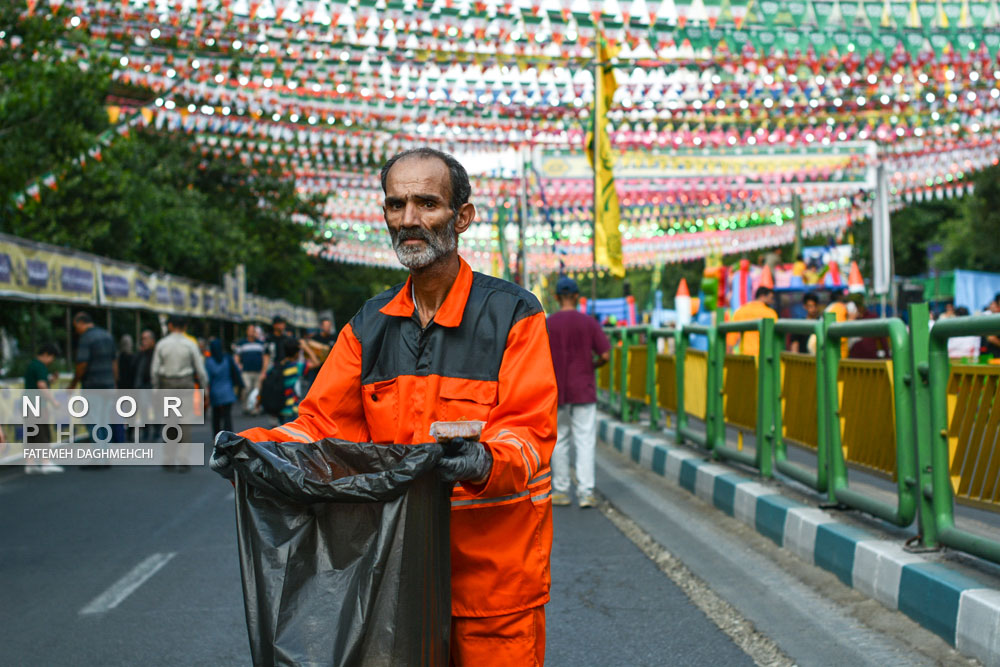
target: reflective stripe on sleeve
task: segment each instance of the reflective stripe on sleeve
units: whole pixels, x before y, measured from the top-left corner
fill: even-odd
[[[290,436],[297,441],[308,443],[311,440],[302,432],[292,428],[286,424],[277,426],[275,430],[279,430]]]

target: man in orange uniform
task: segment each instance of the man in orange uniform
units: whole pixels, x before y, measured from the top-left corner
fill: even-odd
[[[454,482],[451,519],[452,603],[451,658],[453,665],[496,666],[543,665],[545,644],[544,604],[549,600],[549,566],[552,536],[550,456],[556,440],[557,390],[543,311],[535,296],[514,284],[476,273],[457,255],[458,235],[467,230],[476,215],[465,168],[449,155],[422,147],[390,158],[381,171],[386,223],[399,260],[411,270],[409,280],[369,300],[343,330],[299,409],[299,418],[270,430],[255,428],[240,434],[254,441],[314,441],[329,437],[361,442],[413,444],[429,441],[429,427],[433,421],[485,420],[481,442],[464,441],[457,456],[443,459],[439,471],[445,480]]]
[[[755,292],[755,298],[737,309],[733,315],[732,321],[742,321],[768,318],[777,320],[777,314],[772,307],[774,300],[774,294],[773,289],[761,286]],[[742,335],[741,354],[758,356],[759,350],[759,334],[755,332],[747,332],[745,333],[731,333],[727,335],[727,349],[732,352]]]

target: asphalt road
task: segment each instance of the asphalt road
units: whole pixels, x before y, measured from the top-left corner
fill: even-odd
[[[26,476],[15,470],[0,471],[0,663],[22,665],[249,665],[237,552],[231,487],[205,467],[183,474],[144,467],[117,467],[98,470],[70,469],[62,474]],[[663,573],[599,511],[556,507],[552,602],[547,607],[547,665],[736,665],[752,663]],[[207,428],[194,433],[208,439]],[[251,424],[238,419],[238,429]]]

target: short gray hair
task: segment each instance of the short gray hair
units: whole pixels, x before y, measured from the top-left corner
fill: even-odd
[[[471,194],[471,185],[467,172],[462,164],[452,155],[429,147],[420,147],[403,151],[390,158],[382,167],[380,173],[381,187],[385,195],[386,189],[387,176],[392,167],[399,161],[406,158],[437,159],[445,163],[449,171],[450,177],[450,208],[456,214],[463,205],[468,202]]]

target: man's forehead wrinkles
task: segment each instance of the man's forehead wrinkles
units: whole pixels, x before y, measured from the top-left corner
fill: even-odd
[[[403,193],[399,194],[390,194],[385,197],[385,202],[400,202],[412,199],[433,201],[438,202],[443,201],[443,197],[437,194],[431,193]]]

